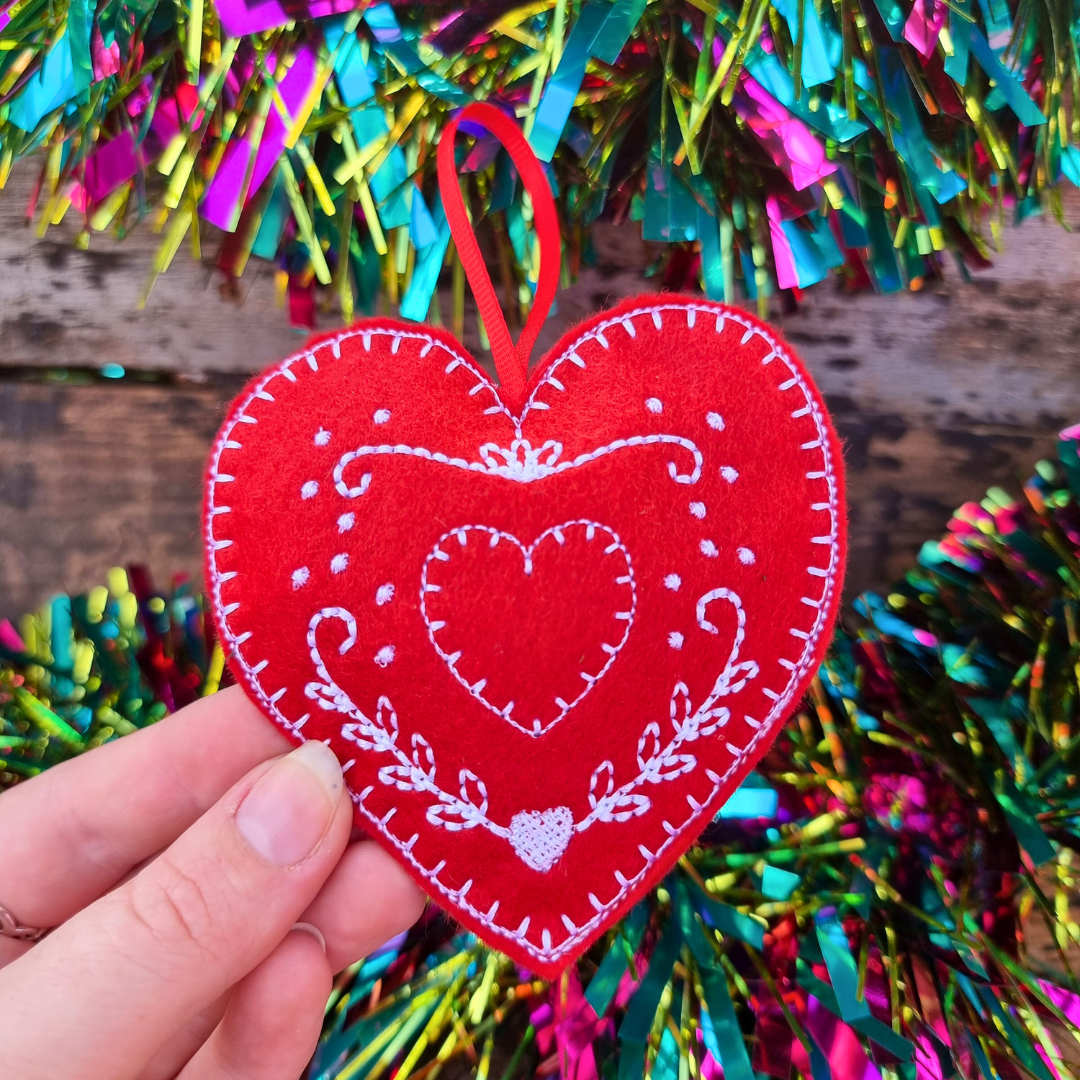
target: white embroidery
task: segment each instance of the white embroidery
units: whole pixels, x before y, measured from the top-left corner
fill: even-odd
[[[293,571],[291,579],[294,590],[300,588],[309,580],[310,572],[308,566],[303,566]]]
[[[373,422],[377,425],[382,425],[386,423],[390,420],[391,416],[390,410],[383,408],[376,411],[373,415]]]
[[[561,806],[543,811],[519,812],[512,818],[509,831],[509,839],[517,855],[531,868],[543,873],[549,871],[564,853],[574,833],[573,813],[567,807]]]
[[[338,574],[342,572],[347,568],[349,559],[347,553],[338,553],[332,557],[330,564],[330,569],[333,574]]]
[[[744,565],[751,565],[755,563],[755,555],[753,551],[746,547],[739,547],[737,550],[737,555],[740,562]]]
[[[680,473],[674,461],[668,461],[668,473],[674,481],[681,484],[696,484],[701,477],[702,454],[691,440],[672,435],[650,435],[618,439],[568,461],[557,461],[563,450],[562,442],[548,440],[540,448],[533,448],[528,439],[514,438],[508,448],[494,443],[483,444],[478,450],[481,461],[471,462],[420,447],[404,445],[365,445],[342,455],[333,471],[336,489],[345,497],[354,498],[365,494],[371,483],[372,473],[364,473],[357,487],[350,487],[344,479],[344,471],[355,460],[375,455],[400,455],[413,456],[469,471],[484,473],[523,483],[535,481],[581,466],[613,452],[634,447],[668,444],[680,446],[692,455],[695,464],[689,473]]]
[[[344,533],[352,529],[355,523],[355,514],[351,512],[347,512],[342,514],[338,517],[337,522],[339,533]]]
[[[338,648],[339,656],[347,653],[356,642],[356,621],[348,611],[339,607],[330,607],[317,612],[309,622],[307,641],[313,663],[320,680],[306,683],[304,694],[325,710],[342,714],[354,722],[342,724],[341,735],[366,751],[390,755],[398,763],[380,768],[377,778],[384,784],[406,791],[424,792],[435,796],[437,801],[425,811],[429,822],[454,831],[483,825],[496,835],[509,838],[509,830],[493,823],[487,817],[488,800],[486,786],[471,771],[462,769],[459,775],[460,797],[444,791],[437,783],[435,756],[427,740],[417,732],[411,737],[412,756],[398,747],[399,727],[397,715],[386,696],[379,697],[374,718],[366,716],[331,677],[322,658],[317,641],[318,626],[326,619],[337,619],[345,623],[346,636]],[[362,803],[365,793],[357,800]]]
[[[716,558],[719,552],[714,542],[708,539],[703,539],[699,545],[699,549],[703,555],[709,558]]]
[[[721,415],[716,412],[709,412],[706,417],[706,421],[709,427],[720,432],[724,430],[724,421]]]
[[[395,659],[395,647],[392,645],[385,645],[378,650],[374,658],[374,662],[379,666],[385,668]]]
[[[744,753],[751,754],[759,741],[770,738],[812,663],[816,646],[825,631],[839,572],[839,490],[824,414],[809,390],[797,365],[766,327],[754,327],[748,316],[706,300],[673,299],[642,306],[599,323],[571,342],[566,351],[553,361],[531,397],[536,396],[565,362],[570,377],[588,367],[580,352],[595,340],[613,322],[652,316],[657,321],[661,310],[683,313],[691,326],[695,311],[713,317],[718,335],[730,323],[742,326],[765,342],[769,358],[781,361],[775,368],[792,376],[775,389],[784,392],[798,385],[818,437],[821,468],[807,472],[807,480],[823,482],[824,490],[813,492],[811,508],[829,513],[832,541],[825,566],[807,566],[806,573],[821,584],[820,594],[802,600],[814,612],[813,623],[797,664],[779,693],[763,688],[772,705]],[[691,813],[680,822],[662,821],[667,838],[639,868],[614,872],[618,887],[607,900],[589,895],[595,914],[553,944],[549,929],[530,937],[531,921],[527,916],[515,927],[497,920],[498,903],[486,910],[459,898],[460,889],[440,879],[446,860],[427,866],[413,852],[419,834],[399,835],[387,826],[387,814],[374,811],[366,802],[375,787],[349,791],[361,816],[388,840],[437,895],[456,902],[493,936],[515,942],[525,951],[548,964],[567,960],[646,877],[673,844],[685,844],[705,823],[715,808],[710,805],[739,764],[734,760],[724,773],[709,775],[711,786],[700,801],[688,796]],[[252,631],[236,632],[222,613],[224,581],[218,558],[235,559],[234,539],[220,535],[229,518],[214,517],[221,458],[224,452],[239,452],[226,445],[237,424],[257,425],[265,402],[274,403],[274,397],[264,388],[281,375],[288,360],[271,368],[233,409],[212,450],[204,531],[211,596],[222,629],[223,643],[242,671],[251,692],[266,713],[287,731],[299,735],[309,715],[291,719],[271,700],[259,677],[268,662],[250,660],[244,654]],[[345,340],[376,335],[416,341],[421,359],[436,349],[432,361],[449,373],[460,370],[466,375],[465,391],[478,379],[519,437],[529,408],[528,402],[520,417],[513,417],[479,368],[442,341],[418,330],[363,326],[344,331],[317,344],[316,350],[328,348],[336,355]],[[720,474],[730,483],[738,478],[737,471],[726,465]],[[321,370],[310,352],[307,359],[312,372]],[[567,395],[573,391],[573,379],[563,376]],[[708,319],[697,324],[713,329]],[[349,496],[362,494],[363,489],[354,489]]]
[[[646,407],[651,413],[658,414],[663,413],[663,405],[661,401],[654,397],[652,397],[647,399],[645,403]]]
[[[557,724],[586,697],[598,681],[606,674],[626,643],[633,623],[637,602],[636,587],[630,555],[615,532],[602,524],[586,520],[574,520],[554,526],[544,531],[528,547],[513,535],[485,525],[464,525],[451,530],[441,536],[425,559],[421,573],[420,610],[431,643],[458,683],[484,706],[519,730],[534,737],[543,735]],[[489,537],[489,548],[504,540],[515,545],[522,556],[523,574],[532,574],[534,552],[548,537],[562,547],[567,531],[584,528],[587,541],[591,541],[599,530],[611,540],[603,549],[605,556],[619,553],[621,557],[616,582],[630,590],[624,606],[614,612],[615,619],[626,623],[618,643],[602,642],[600,646],[608,658],[597,673],[580,672],[584,687],[571,701],[559,695],[554,698],[555,717],[544,722],[538,717],[525,717],[522,724],[513,717],[516,702],[510,701],[500,706],[490,701],[485,694],[486,677],[471,684],[456,667],[462,656],[461,650],[450,653],[443,649],[435,635],[446,626],[446,621],[430,619],[427,608],[427,596],[442,589],[428,580],[434,562],[449,563],[452,557],[442,546],[449,538],[456,538],[462,547],[466,546],[468,533],[476,531]]]
[[[376,591],[375,601],[378,606],[382,606],[392,601],[395,593],[395,586],[391,583],[386,583],[378,587]]]
[[[309,480],[304,483],[301,488],[301,498],[305,500],[313,498],[319,492],[319,485],[317,481]]]
[[[375,719],[365,716],[328,672],[317,642],[317,628],[326,618],[344,621],[347,635],[338,648],[339,656],[349,651],[356,642],[356,621],[345,608],[324,608],[311,617],[306,640],[319,679],[305,684],[304,694],[325,710],[337,712],[352,719],[341,726],[341,735],[364,750],[392,755],[397,763],[379,768],[378,780],[399,790],[430,794],[437,800],[425,809],[428,822],[452,831],[480,827],[511,843],[519,857],[533,868],[547,872],[569,844],[567,820],[576,834],[586,831],[595,823],[621,823],[647,812],[653,803],[640,789],[672,780],[696,769],[697,758],[680,750],[727,725],[731,710],[716,703],[722,698],[739,692],[760,673],[756,661],[737,662],[745,633],[745,614],[737,593],[720,587],[699,598],[696,611],[698,625],[709,634],[720,633],[706,615],[709,604],[721,599],[735,609],[737,626],[728,658],[708,697],[694,710],[685,683],[676,683],[668,709],[674,735],[662,746],[659,722],[649,722],[639,739],[637,753],[638,775],[616,789],[613,763],[604,760],[591,774],[588,797],[591,812],[578,822],[566,806],[542,812],[522,811],[513,816],[509,829],[489,818],[487,789],[482,779],[464,768],[459,774],[459,796],[445,791],[437,781],[435,751],[419,732],[411,735],[412,757],[398,747],[399,726],[396,713],[387,697],[379,697]]]
[[[681,577],[676,573],[669,573],[664,578],[664,584],[666,588],[672,591],[677,591],[681,585]]]
[[[739,474],[737,470],[730,466],[723,466],[720,470],[720,476],[731,485],[738,479]]]
[[[322,447],[327,445],[331,438],[331,432],[320,427],[314,436],[313,441],[316,446]]]
[[[668,644],[674,649],[679,650],[683,647],[684,641],[684,635],[676,630],[668,634]]]
[[[346,462],[344,458],[339,460],[334,472],[335,486],[337,491],[346,498],[356,498],[364,495],[370,485],[372,477],[370,473],[363,474],[358,485],[350,488],[340,477]],[[349,454],[344,456],[348,458]]]
[[[696,518],[700,520],[704,519],[706,515],[706,507],[704,503],[699,501],[694,501],[689,504],[690,513]]]
[[[606,760],[594,771],[590,784],[589,800],[592,812],[574,826],[577,832],[585,831],[594,821],[620,822],[649,811],[652,801],[638,791],[646,785],[670,780],[696,769],[697,759],[692,755],[678,753],[683,747],[724,727],[730,719],[729,708],[715,705],[720,698],[740,692],[749,681],[757,677],[759,669],[755,661],[737,662],[741,645],[745,636],[745,612],[736,593],[720,587],[702,596],[697,603],[697,622],[702,629],[715,634],[719,630],[704,616],[708,606],[716,600],[725,600],[735,608],[737,628],[727,662],[706,699],[696,709],[692,708],[688,687],[682,682],[676,683],[670,702],[670,719],[676,734],[666,746],[660,746],[660,724],[654,721],[645,728],[638,742],[638,776],[615,790],[612,762]],[[596,793],[601,783],[605,785],[604,793],[597,799]]]

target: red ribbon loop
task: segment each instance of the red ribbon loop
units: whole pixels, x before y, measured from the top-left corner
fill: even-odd
[[[558,216],[546,174],[516,123],[492,104],[472,102],[446,125],[439,143],[437,161],[440,190],[447,221],[487,333],[500,383],[500,396],[515,412],[524,402],[529,356],[552,304],[559,282],[561,246]],[[533,304],[524,330],[514,344],[468,217],[461,192],[454,153],[455,135],[462,119],[478,123],[496,137],[509,154],[532,201],[535,227],[540,247],[540,266]]]

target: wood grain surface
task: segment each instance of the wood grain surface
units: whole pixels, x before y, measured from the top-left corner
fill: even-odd
[[[43,238],[25,226],[24,212],[35,175],[23,166],[0,197],[0,616],[18,615],[60,588],[78,590],[100,581],[111,564],[142,561],[161,577],[176,570],[198,574],[201,468],[225,404],[249,374],[296,349],[302,340],[275,303],[272,266],[253,260],[238,289],[224,288],[211,262],[217,238],[204,234],[202,262],[183,249],[140,309],[158,236],[140,225],[122,242],[95,233],[88,252],[74,249],[69,227],[50,228]],[[1080,417],[1080,239],[1050,220],[1033,219],[1005,232],[1006,250],[992,269],[967,282],[950,266],[945,282],[917,293],[846,295],[830,281],[805,293],[796,312],[773,319],[809,366],[828,401],[846,446],[851,514],[851,556],[847,593],[886,584],[908,564],[924,540],[939,535],[952,509],[996,483],[1016,490],[1039,457],[1053,453],[1056,431]],[[567,325],[624,296],[655,286],[642,275],[653,253],[642,244],[636,226],[597,226],[597,263],[561,294],[539,346],[550,345]],[[102,380],[86,373],[116,362],[144,379]],[[1080,199],[1066,202],[1069,220],[1080,221]]]

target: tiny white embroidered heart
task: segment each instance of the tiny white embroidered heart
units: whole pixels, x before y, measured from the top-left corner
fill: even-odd
[[[430,641],[456,681],[483,706],[522,732],[537,738],[551,729],[585,698],[609,670],[628,640],[637,607],[636,585],[629,552],[613,529],[592,520],[573,520],[550,527],[527,546],[510,533],[485,525],[462,525],[442,535],[425,560],[421,576],[420,609]],[[609,603],[606,618],[590,614]],[[493,618],[493,604],[503,609]]]
[[[566,849],[574,832],[574,821],[572,812],[566,805],[541,811],[518,812],[511,820],[509,831],[509,839],[517,855],[530,867],[542,873],[548,872],[560,858]]]

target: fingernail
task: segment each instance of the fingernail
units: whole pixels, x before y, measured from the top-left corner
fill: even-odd
[[[313,937],[319,944],[325,956],[327,952],[326,940],[320,929],[313,924],[306,922],[297,922],[291,927],[291,932],[301,932],[306,933]]]
[[[235,819],[240,832],[255,851],[269,862],[279,866],[290,866],[302,861],[315,850],[330,825],[338,802],[343,781],[340,765],[332,750],[321,742],[314,740],[305,743],[278,762],[259,779],[238,808]]]

